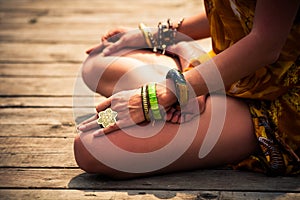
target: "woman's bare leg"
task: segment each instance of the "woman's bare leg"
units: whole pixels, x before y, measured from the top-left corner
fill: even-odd
[[[182,156],[169,165],[148,173],[127,173],[116,169],[103,163],[101,159],[101,155],[110,154],[110,149],[103,149],[99,144],[105,140],[106,136],[94,138],[91,131],[83,133],[75,138],[74,148],[76,161],[81,168],[90,173],[99,173],[118,178],[126,178],[154,174],[210,167],[239,161],[253,153],[257,148],[257,143],[254,134],[251,120],[247,105],[241,101],[230,97],[226,97],[227,110],[231,111],[226,113],[224,126],[218,141],[210,153],[205,157],[200,159],[198,154],[212,117],[211,108],[211,99],[216,100],[213,102],[221,102],[223,97],[216,95],[212,95],[208,99],[205,111],[201,114],[200,119],[196,118],[187,123],[180,124],[164,123],[163,128],[154,135],[145,135],[141,138],[128,135],[128,131],[132,133],[145,134],[144,132],[139,133],[140,127],[136,126],[117,131],[110,134],[107,137],[113,144],[128,152],[143,153],[152,152],[161,149],[166,145],[172,142],[180,127],[183,127],[186,133],[186,138],[191,137],[191,133],[197,131],[186,152],[182,152]],[[102,57],[98,55],[91,56],[84,65],[83,70],[83,77],[87,85],[93,90],[106,96],[110,96],[113,92],[128,89],[135,89],[148,82],[164,80],[168,69],[167,67],[158,67],[157,63],[170,68],[178,68],[178,63],[174,60],[165,56],[156,55],[145,51],[136,51],[123,57]],[[114,160],[126,160],[122,155],[114,154]],[[173,152],[177,150],[175,145]],[[147,127],[147,131],[152,128]],[[126,79],[122,80],[125,75]],[[195,130],[195,125],[198,126]]]
[[[144,50],[133,50],[135,51],[126,52],[126,57],[124,52],[120,52],[114,56],[104,57],[98,54],[91,55],[84,64],[82,70],[82,76],[85,82],[90,89],[107,97],[118,91],[134,89],[141,87],[144,84],[150,82],[159,82],[164,80],[168,70],[171,68],[178,68],[179,64],[176,60],[167,56],[159,54],[155,54],[152,52]]]
[[[153,136],[141,138],[130,136],[128,132],[140,134],[145,134],[142,132],[139,133],[140,129],[136,126],[114,132],[106,136],[95,138],[92,136],[92,131],[83,133],[75,138],[75,157],[78,164],[82,169],[90,173],[97,173],[106,175],[117,178],[128,178],[147,175],[158,174],[195,169],[206,168],[238,162],[252,154],[257,150],[257,143],[254,134],[251,120],[247,105],[240,101],[233,98],[227,97],[227,111],[225,121],[220,137],[210,153],[203,158],[199,158],[199,151],[202,144],[212,117],[211,110],[211,100],[214,99],[214,102],[222,101],[220,96],[216,95],[212,95],[208,99],[205,111],[201,114],[200,121],[198,117],[189,122],[182,124],[177,124],[167,123],[163,126],[162,130]],[[122,153],[118,154],[114,153],[110,154],[111,149],[103,149],[103,142],[106,137],[111,141],[113,145],[117,146],[125,151],[139,153],[142,155],[148,152],[153,152],[162,148],[171,143],[178,131],[179,126],[185,130],[186,137],[192,137],[193,131],[196,123],[198,127],[195,138],[192,141],[187,151],[183,152],[181,156],[169,165],[148,173],[129,173],[123,172],[114,168],[122,167],[122,162],[126,165],[130,162],[130,158],[125,158]],[[111,156],[113,160],[122,161],[118,166],[109,166],[103,163],[101,157],[105,154]],[[177,144],[172,147],[171,152],[176,152],[178,147],[182,144]],[[154,159],[153,162],[160,162]]]

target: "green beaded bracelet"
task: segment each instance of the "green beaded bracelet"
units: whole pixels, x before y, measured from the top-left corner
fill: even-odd
[[[170,69],[172,70],[169,70],[166,76],[166,79],[171,79],[174,83],[176,92],[176,96],[181,107],[187,104],[188,102],[188,89],[185,78],[184,78],[183,74],[179,71],[175,69]]]
[[[148,94],[150,106],[150,109],[152,113],[153,118],[156,120],[161,120],[162,118],[159,107],[157,98],[156,93],[156,84],[154,83],[150,83],[148,86]]]

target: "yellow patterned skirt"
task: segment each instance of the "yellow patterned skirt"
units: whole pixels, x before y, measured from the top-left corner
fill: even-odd
[[[235,167],[239,169],[248,169],[263,172],[269,175],[287,175],[300,173],[300,97],[300,9],[296,15],[292,27],[284,45],[276,62],[261,68],[231,85],[227,90],[227,95],[243,99],[248,103],[254,126],[256,135],[261,151],[240,163]],[[250,33],[252,29],[256,6],[256,0],[247,1],[245,0],[236,1],[228,0],[204,0],[211,33],[213,50],[217,54],[225,50]]]
[[[252,156],[233,167],[237,169],[245,169],[265,173],[270,176],[279,175],[286,175],[299,174],[300,172],[300,110],[300,89],[295,88],[273,101],[259,100],[247,100],[252,118],[256,136],[262,151]]]
[[[298,62],[286,62],[276,66],[285,67],[286,76],[282,76],[282,86],[276,86],[268,84],[263,85],[261,80],[266,77],[273,76],[272,78],[267,78],[268,81],[273,79],[280,80],[274,72],[270,74],[272,67],[262,69],[251,76],[245,78],[234,84],[227,90],[227,95],[242,99],[248,104],[252,119],[255,132],[261,151],[236,165],[232,168],[239,169],[244,169],[258,172],[262,172],[270,176],[300,174],[300,92],[299,81],[300,67]],[[212,50],[209,53],[202,55],[196,59],[191,61],[189,67],[183,71],[187,71],[191,69],[195,66],[205,62],[216,55]],[[270,100],[263,99],[270,98]]]

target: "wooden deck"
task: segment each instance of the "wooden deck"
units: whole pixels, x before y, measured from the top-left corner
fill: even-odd
[[[156,25],[159,20],[164,20],[168,18],[178,19],[182,16],[190,16],[202,10],[201,0],[164,0],[160,1],[142,0],[48,0],[0,0],[0,142],[0,199],[153,199],[162,198],[187,199],[300,199],[300,177],[282,177],[270,178],[263,175],[222,169],[197,171],[124,181],[115,181],[106,179],[100,176],[86,174],[78,168],[74,160],[73,151],[73,139],[76,134],[74,121],[72,100],[75,80],[82,62],[86,56],[84,52],[87,48],[97,43],[101,34],[116,26],[126,26],[137,27],[138,22],[142,21],[151,26]]]

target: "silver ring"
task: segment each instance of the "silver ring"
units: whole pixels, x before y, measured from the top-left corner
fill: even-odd
[[[98,113],[98,118],[97,122],[99,125],[104,127],[105,128],[112,125],[116,123],[116,118],[118,114],[117,112],[112,110],[111,108],[107,108],[107,109]]]

